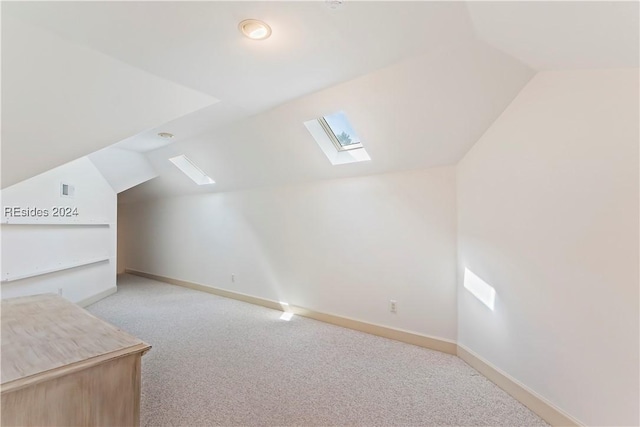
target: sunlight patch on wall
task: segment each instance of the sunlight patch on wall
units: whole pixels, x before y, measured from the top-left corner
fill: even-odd
[[[495,303],[495,296],[496,294],[495,289],[467,268],[465,268],[464,277],[464,287],[480,301],[493,311]]]

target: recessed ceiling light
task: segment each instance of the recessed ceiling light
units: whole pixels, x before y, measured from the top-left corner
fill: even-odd
[[[173,134],[166,132],[160,132],[162,133],[158,133],[158,136],[162,138],[169,139],[173,138],[174,136]]]
[[[253,40],[263,40],[267,38],[271,35],[271,28],[265,23],[261,21],[254,19],[247,19],[239,23],[238,27],[241,32],[247,37]]]
[[[344,0],[325,0],[325,3],[329,9],[334,10],[341,8],[344,2]]]

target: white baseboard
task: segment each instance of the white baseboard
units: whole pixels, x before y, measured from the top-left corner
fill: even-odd
[[[450,354],[456,355],[457,347],[456,343],[445,339],[428,336],[416,333],[351,319],[346,317],[320,312],[297,306],[290,306],[288,310],[298,315],[310,318],[343,327],[391,339],[426,348]]]
[[[583,426],[584,424],[567,414],[517,380],[493,365],[469,349],[459,343],[457,355],[463,360],[494,383],[543,419],[553,426]]]
[[[457,348],[455,342],[396,329],[352,319],[328,313],[324,313],[298,306],[289,305],[285,309],[301,316],[310,318],[343,327],[383,337],[455,355]],[[176,285],[254,304],[277,310],[285,311],[283,306],[279,302],[221,289],[209,286],[130,269],[125,269],[127,273]]]
[[[77,302],[76,304],[84,308],[99,301],[100,300],[109,296],[117,292],[117,287],[115,286],[92,296]]]
[[[192,282],[167,277],[130,269],[126,269],[125,273],[147,278],[200,291],[209,293],[224,297],[254,304],[277,310],[282,310],[282,306],[279,302],[271,300],[240,293],[225,290]]]
[[[289,305],[286,310],[299,315],[343,327],[451,354],[456,355],[513,397],[554,427],[567,426],[580,426],[584,425],[543,398],[469,349],[452,341],[423,335],[356,320],[332,314],[324,313],[301,307]],[[125,272],[154,280],[185,287],[278,310],[284,311],[284,307],[279,302],[225,290],[209,286],[130,269],[126,269]]]

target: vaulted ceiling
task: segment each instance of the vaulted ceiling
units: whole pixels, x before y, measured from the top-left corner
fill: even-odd
[[[364,2],[347,0],[341,8],[331,11],[323,1],[307,2],[2,2],[2,167],[3,187],[57,165],[115,143],[121,148],[143,152],[160,176],[121,194],[122,202],[194,192],[222,191],[444,165],[455,164],[499,115],[538,69],[638,67],[638,3],[532,2]],[[304,127],[302,122],[340,110],[346,111],[372,157],[372,161],[332,167]],[[184,153],[218,182],[213,186],[197,187],[166,159]],[[273,37],[259,42],[246,39],[236,29],[239,20],[258,17],[273,26]],[[155,135],[162,130],[177,135],[169,146]]]

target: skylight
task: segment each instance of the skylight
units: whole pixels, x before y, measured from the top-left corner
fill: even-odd
[[[363,147],[360,139],[349,122],[344,112],[340,111],[340,112],[335,113],[319,118],[318,121],[333,143],[338,151],[342,151],[356,149]]]
[[[200,169],[189,159],[185,155],[181,155],[169,159],[172,163],[197,184],[200,185],[213,184],[216,182],[208,176]]]
[[[323,116],[319,118],[306,121],[303,123],[322,151],[326,156],[332,165],[341,165],[371,160],[371,158],[365,149],[360,138],[348,120],[345,112],[339,111],[339,112]]]

